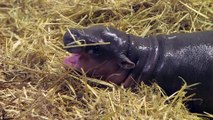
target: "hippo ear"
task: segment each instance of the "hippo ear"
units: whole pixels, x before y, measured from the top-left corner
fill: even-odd
[[[119,66],[124,69],[133,69],[135,67],[135,63],[131,61],[128,57],[123,54],[121,55],[120,56]]]

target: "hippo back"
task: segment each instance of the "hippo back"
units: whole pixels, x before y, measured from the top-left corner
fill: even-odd
[[[188,95],[194,93],[196,94],[194,98],[198,98],[197,100],[189,102],[189,105],[192,111],[202,110],[206,110],[208,112],[213,113],[213,55],[213,31],[208,31],[204,32],[199,32],[184,34],[162,35],[156,36],[159,44],[159,56],[155,71],[153,77],[156,81],[166,92],[166,93],[171,94],[178,90],[183,85],[184,81],[189,85],[197,83],[199,84],[191,88],[187,91]]]

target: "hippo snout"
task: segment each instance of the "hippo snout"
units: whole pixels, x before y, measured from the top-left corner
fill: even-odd
[[[85,42],[82,38],[81,36],[83,36],[81,31],[80,31],[76,29],[69,29],[64,35],[63,39],[64,43],[64,49],[71,53],[77,53],[81,52],[83,47],[80,47],[80,45],[85,43]],[[81,39],[83,40],[78,40]]]

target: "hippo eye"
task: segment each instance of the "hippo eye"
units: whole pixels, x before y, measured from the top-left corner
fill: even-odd
[[[93,56],[97,56],[101,55],[103,51],[99,48],[101,47],[95,46],[97,47],[93,47],[89,49],[88,49],[87,53]]]

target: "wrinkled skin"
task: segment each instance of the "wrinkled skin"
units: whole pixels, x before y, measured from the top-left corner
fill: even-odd
[[[83,69],[87,74],[87,76],[96,78],[115,83],[119,85],[124,85],[124,87],[133,87],[138,83],[143,82],[149,85],[154,82],[157,82],[163,89],[169,95],[180,89],[183,84],[183,80],[179,78],[182,77],[187,84],[190,85],[196,83],[200,83],[187,91],[188,95],[195,93],[194,98],[199,98],[199,100],[188,102],[188,106],[192,112],[201,112],[205,111],[213,114],[213,31],[198,32],[181,34],[163,35],[153,36],[142,38],[122,32],[110,27],[98,26],[94,26],[86,29],[70,29],[70,31],[66,32],[64,36],[64,46],[77,45],[76,40],[84,40],[84,43],[88,44],[101,43],[110,43],[110,44],[81,47],[66,47],[65,49],[74,55],[65,58],[64,63],[66,66],[73,67],[77,70]]]

